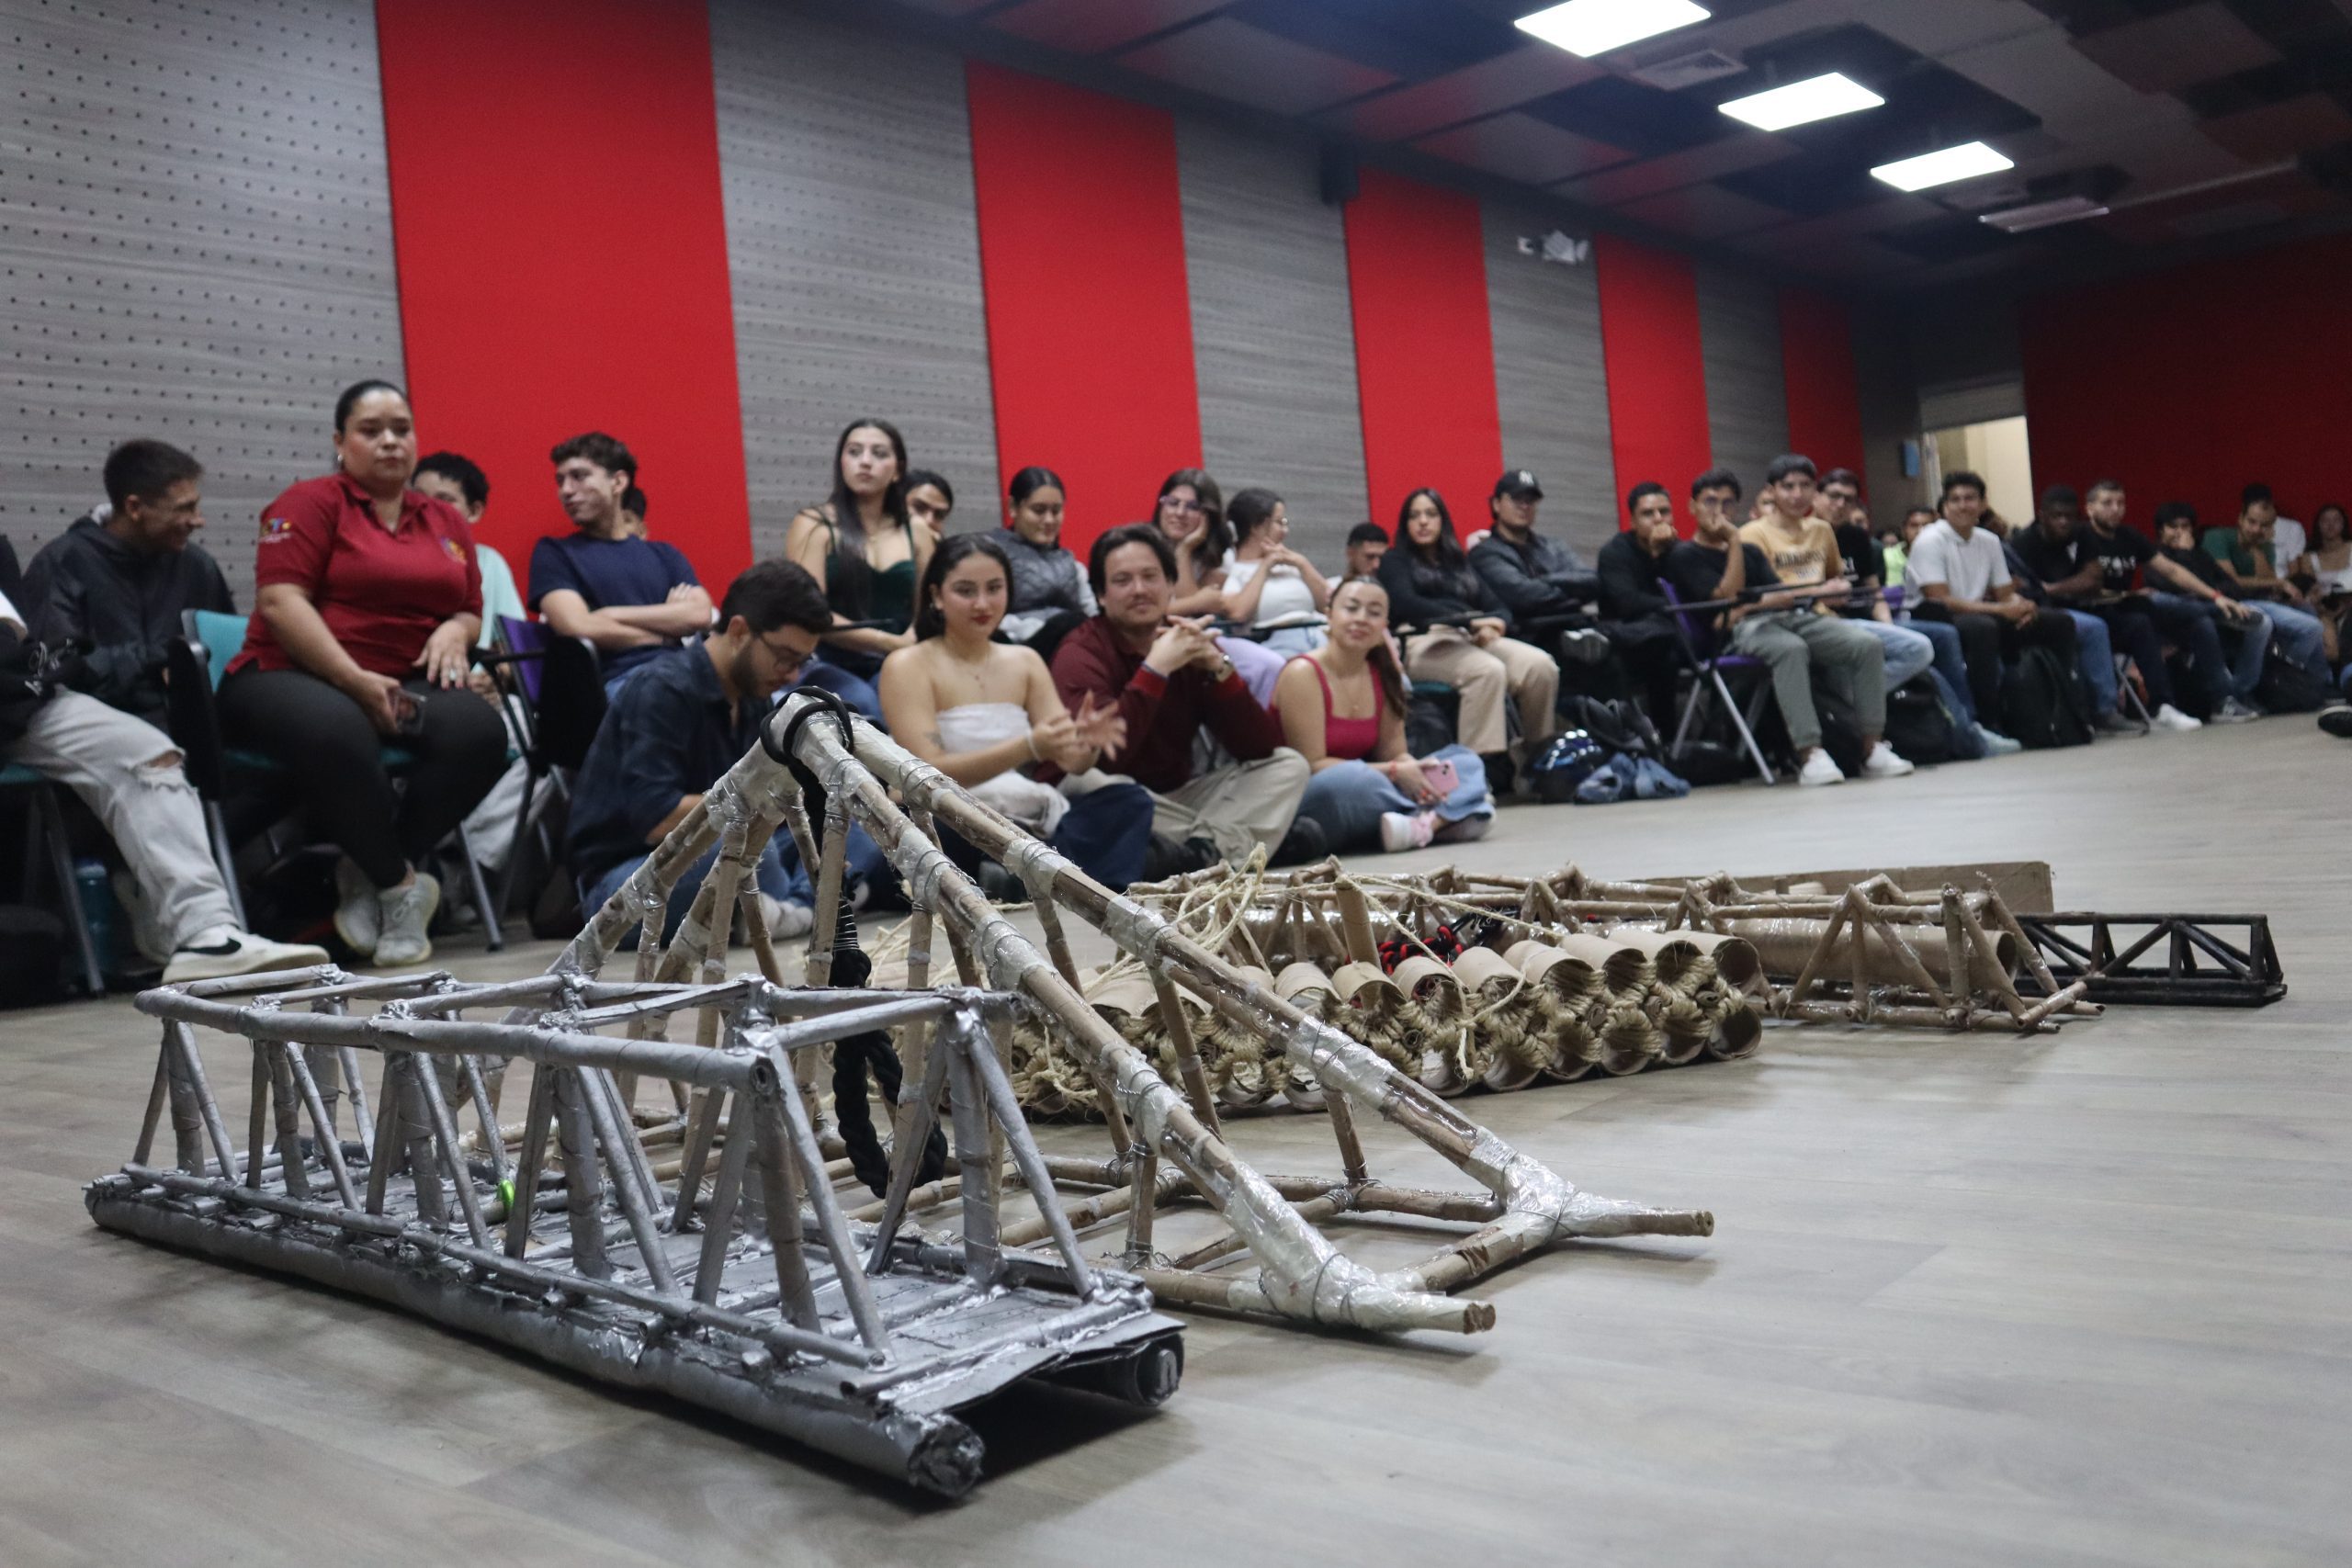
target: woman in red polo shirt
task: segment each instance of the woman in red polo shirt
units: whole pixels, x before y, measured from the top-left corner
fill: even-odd
[[[335,405],[336,472],[293,485],[264,511],[257,551],[255,611],[219,695],[228,741],[269,754],[289,773],[312,827],[342,848],[336,931],[356,953],[384,966],[423,963],[432,954],[425,931],[440,897],[437,881],[416,866],[489,791],[505,766],[506,737],[498,713],[465,687],[481,608],[481,579],[466,519],[452,507],[408,487],[418,452],[406,396],[387,381],[368,380],[346,389]],[[396,793],[380,755],[387,741],[413,757]]]

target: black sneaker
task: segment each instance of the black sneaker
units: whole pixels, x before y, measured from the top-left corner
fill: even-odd
[[[2352,704],[2339,704],[2324,709],[2317,715],[2317,726],[2330,736],[2345,739],[2352,739]]]
[[[1139,880],[1148,883],[1160,881],[1218,864],[1221,857],[1213,841],[1203,837],[1179,840],[1169,836],[1156,833],[1150,836]]]
[[[1284,838],[1272,852],[1268,863],[1271,866],[1281,867],[1313,863],[1326,858],[1329,852],[1329,839],[1317,822],[1302,817],[1295,819]]]

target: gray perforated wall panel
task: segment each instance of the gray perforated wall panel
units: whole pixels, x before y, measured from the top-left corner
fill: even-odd
[[[1293,523],[1291,543],[1329,570],[1341,559],[1346,531],[1368,514],[1342,214],[1318,197],[1316,152],[1308,144],[1242,136],[1204,121],[1180,118],[1177,133],[1188,276],[1205,466],[1228,496],[1250,485],[1267,487],[1283,497]],[[1129,521],[1148,517],[1151,496],[1132,497]]]
[[[1771,285],[1702,265],[1695,270],[1712,448],[1715,462],[1738,473],[1747,495],[1754,497],[1771,461],[1789,448],[1789,433],[1777,292]],[[1660,476],[1670,490],[1686,496],[1690,476]]]
[[[341,386],[364,375],[401,376],[401,355],[373,16],[369,0],[135,0],[104,6],[0,0],[7,69],[0,73],[0,334],[9,346],[0,412],[0,525],[24,558],[101,498],[100,464],[112,443],[140,434],[187,447],[207,465],[207,544],[247,603],[258,512],[286,484],[330,467],[332,403]]]
[[[1496,378],[1506,464],[1534,470],[1547,490],[1538,523],[1589,556],[1617,530],[1613,468],[1596,277],[1589,263],[1576,267],[1544,262],[1517,251],[1520,235],[1540,235],[1557,225],[1557,214],[1490,198],[1483,206]],[[1457,519],[1464,526],[1486,525],[1484,496],[1455,505]]]
[[[766,0],[712,0],[710,14],[738,358],[755,552],[778,552],[791,514],[830,492],[831,450],[844,421],[864,413],[893,420],[906,435],[912,465],[943,471],[957,490],[957,531],[991,525],[998,508],[995,445],[963,69],[955,56],[796,16]]]

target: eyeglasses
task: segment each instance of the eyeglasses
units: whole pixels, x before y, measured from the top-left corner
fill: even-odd
[[[1186,513],[1198,513],[1205,510],[1197,500],[1189,501],[1172,497],[1161,499],[1159,505],[1162,510]]]
[[[779,673],[789,675],[800,670],[812,655],[797,649],[772,642],[763,637],[755,637],[754,641],[775,664]]]

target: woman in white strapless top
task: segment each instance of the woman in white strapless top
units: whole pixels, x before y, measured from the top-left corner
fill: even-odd
[[[1138,784],[1095,771],[1101,753],[1125,744],[1124,724],[1114,710],[1095,710],[1091,694],[1077,716],[1068,711],[1043,660],[1029,648],[991,640],[1006,612],[1011,570],[1001,545],[984,534],[951,536],[933,551],[917,588],[912,643],[885,660],[879,679],[882,709],[892,738],[1030,833],[1051,843],[1090,876],[1117,890],[1140,875],[1153,817],[1151,796]],[[954,834],[943,831],[943,848],[967,871],[980,869],[978,853]],[[1023,897],[1001,873],[982,876],[993,896]]]

